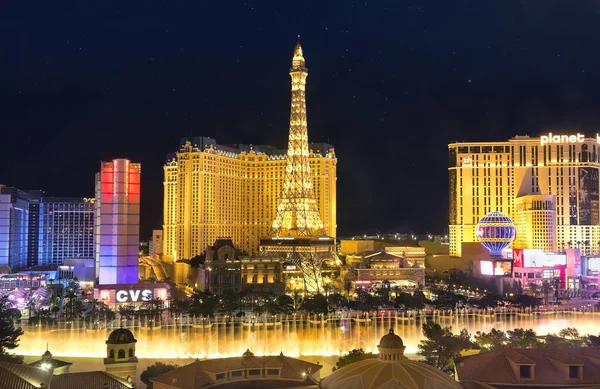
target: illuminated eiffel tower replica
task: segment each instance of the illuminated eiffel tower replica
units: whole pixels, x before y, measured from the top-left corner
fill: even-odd
[[[260,239],[260,247],[262,254],[283,256],[285,260],[294,264],[303,274],[305,291],[310,294],[315,294],[323,291],[322,272],[323,264],[336,259],[334,238],[328,236],[323,226],[312,184],[312,176],[310,171],[308,141],[305,89],[308,72],[299,41],[295,48],[290,74],[292,81],[292,95],[289,136],[285,176],[276,214],[270,236]]]

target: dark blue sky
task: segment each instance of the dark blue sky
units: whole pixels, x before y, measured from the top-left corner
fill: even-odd
[[[313,141],[330,141],[338,154],[338,233],[351,234],[366,231],[428,231],[444,233],[447,223],[447,143],[456,140],[503,140],[517,134],[539,135],[545,131],[596,132],[600,121],[600,57],[598,44],[600,8],[599,0],[351,1],[103,1],[2,2],[0,9],[0,182],[26,189],[40,188],[55,196],[93,196],[93,178],[101,160],[123,157],[142,162],[142,233],[160,226],[162,215],[162,166],[165,154],[177,149],[179,138],[190,134],[214,137],[221,143],[268,143],[282,147],[286,145],[290,95],[288,70],[297,34],[301,39],[309,70],[308,87],[309,138]]]

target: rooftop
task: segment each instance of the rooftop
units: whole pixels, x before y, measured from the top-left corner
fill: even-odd
[[[203,151],[212,147],[215,150],[234,156],[244,153],[248,154],[252,151],[257,154],[262,153],[268,156],[285,156],[287,153],[287,149],[274,147],[270,145],[234,144],[224,145],[218,144],[216,140],[209,137],[194,136],[190,137],[185,137],[180,140],[180,147],[179,151],[183,151],[184,147],[189,141],[193,151]],[[316,154],[326,155],[333,146],[328,143],[321,142],[319,143],[309,143],[309,150],[312,150]],[[177,157],[175,153],[171,153],[167,155],[167,161]]]
[[[529,385],[548,386],[597,384],[600,382],[600,347],[592,347],[590,348],[546,348],[524,349],[511,349],[489,352],[460,358],[456,362],[457,377],[461,381],[475,381],[482,382],[492,385],[521,385],[525,383]],[[520,376],[519,366],[530,366],[532,371],[530,380]],[[576,378],[570,376],[570,368],[581,368],[581,372],[572,369],[573,373],[577,372],[581,375]]]
[[[16,364],[5,362],[0,362],[0,382],[2,385],[0,387],[10,389],[32,389],[47,388],[49,385],[52,378],[52,372],[39,368],[21,364]]]
[[[136,343],[137,341],[131,331],[122,327],[111,332],[105,344],[123,344]]]
[[[248,349],[242,356],[207,360],[197,360],[188,365],[177,368],[153,379],[152,381],[172,386],[174,388],[197,389],[212,385],[226,385],[236,381],[262,380],[273,381],[294,381],[299,383],[304,382],[321,369],[321,365],[316,364],[285,356],[281,354],[277,356],[256,356]],[[270,369],[273,373],[277,369],[277,374],[271,374],[265,373]],[[234,376],[229,372],[237,372],[238,376]],[[308,385],[313,385],[317,382],[310,381]],[[252,371],[260,372],[255,375]],[[282,387],[288,385],[278,385]]]
[[[53,377],[51,383],[51,389],[131,389],[135,387],[134,384],[127,382],[126,380],[103,371],[95,371],[91,372],[70,373],[58,375]]]
[[[53,376],[51,371],[29,365],[0,362],[0,389],[40,389],[44,388],[59,389],[133,389],[134,385],[123,379],[102,371],[85,372],[77,373],[69,373]]]

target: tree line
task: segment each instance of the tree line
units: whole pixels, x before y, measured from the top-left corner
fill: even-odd
[[[457,334],[453,334],[452,327],[443,327],[439,324],[434,322],[427,322],[422,325],[422,331],[424,338],[418,346],[417,355],[426,363],[451,375],[454,375],[454,360],[467,350],[479,350],[483,352],[496,351],[511,348],[519,348],[524,349],[546,347],[593,347],[600,346],[600,335],[583,335],[575,328],[565,328],[556,333],[545,335],[539,335],[532,329],[516,328],[512,330],[502,331],[494,328],[487,332],[478,331],[474,334],[470,334],[465,328]],[[368,353],[361,349],[353,349],[347,354],[339,358],[333,371],[352,363],[371,358],[375,358],[378,354]]]

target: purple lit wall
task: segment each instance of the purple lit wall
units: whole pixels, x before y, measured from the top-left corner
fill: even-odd
[[[96,238],[98,251],[99,285],[116,284],[134,284],[138,282],[139,225],[140,199],[140,184],[141,164],[133,163],[126,159],[117,159],[110,162],[102,162],[97,184],[99,188],[97,195],[99,201],[96,211],[98,233]]]

